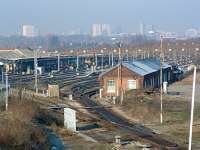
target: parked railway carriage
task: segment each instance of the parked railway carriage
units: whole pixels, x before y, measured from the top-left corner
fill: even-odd
[[[160,61],[155,59],[144,59],[146,60],[141,60],[137,61],[122,63],[122,65],[118,65],[115,67],[106,72],[101,74],[99,78],[100,80],[100,84],[103,96],[117,96],[119,95],[119,91],[123,90],[124,91],[140,89],[150,89],[159,88],[160,86]],[[169,65],[164,63],[163,66],[163,82],[167,82],[169,83],[173,80],[172,77],[172,67]]]

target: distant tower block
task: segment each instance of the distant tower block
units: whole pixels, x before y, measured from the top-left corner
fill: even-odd
[[[68,108],[64,108],[64,127],[69,130],[75,132],[76,132],[76,111],[72,109]]]

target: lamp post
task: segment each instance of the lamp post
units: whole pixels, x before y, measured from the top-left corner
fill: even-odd
[[[141,60],[142,58],[142,56],[141,51],[143,50],[139,49],[138,50],[140,57]]]
[[[158,51],[158,50],[159,49],[156,49],[154,50],[155,54],[154,52],[154,57],[155,59]]]
[[[58,64],[57,68],[57,71],[60,72],[60,54],[58,54],[58,61],[57,66]]]
[[[183,67],[184,63],[184,58],[183,54],[185,50],[186,49],[182,48],[181,59],[181,64]]]
[[[85,63],[86,59],[86,50],[83,50],[83,56],[82,56]],[[87,68],[87,65],[86,66]]]
[[[35,50],[34,53],[34,66],[35,80],[35,89],[36,95],[38,92],[38,86],[37,73],[38,62],[37,61],[37,50]]]
[[[161,49],[160,56],[160,122],[162,125],[163,121],[163,63],[164,59],[163,46],[163,37],[161,34],[160,49]]]
[[[78,72],[79,68],[79,55],[77,53],[76,64],[76,72]]]
[[[34,66],[35,80],[35,89],[36,95],[38,92],[38,76],[37,72],[38,62],[38,51],[43,47],[39,46],[37,50],[34,51]]]
[[[114,59],[115,55],[116,55],[117,51],[118,50],[114,49],[113,59],[113,67],[115,63],[114,62],[116,59]]]
[[[4,67],[2,65],[2,86],[4,83]]]
[[[6,81],[6,89],[5,96],[5,100],[6,112],[8,109],[8,98],[9,94],[8,89],[8,74],[7,70],[5,75]]]
[[[122,79],[122,64],[121,49],[121,42],[118,42],[117,45],[119,49],[118,53],[119,51],[119,57],[118,55],[119,59],[118,74],[118,83],[117,81],[118,85],[118,93],[117,91],[119,97],[119,92],[120,94],[120,101],[122,105],[123,101],[124,97],[123,99],[123,94]],[[120,85],[119,87],[119,83],[120,81]]]
[[[98,56],[99,55],[95,54],[95,60],[96,70],[98,66]]]
[[[199,48],[195,48],[195,50],[196,62],[195,61],[196,65],[198,62],[198,58],[199,54],[198,56]]]
[[[113,55],[114,55],[112,51],[112,67],[114,66],[114,56]]]
[[[126,56],[127,58],[126,57],[127,63],[129,61],[128,52],[130,51],[128,49],[124,50],[126,51]]]
[[[101,63],[102,73],[103,71],[103,63],[104,59],[103,61],[103,55],[104,51],[102,50],[101,49],[102,58]]]
[[[172,49],[169,48],[168,51],[169,53],[168,58],[168,62],[170,59],[170,62],[172,57],[173,59],[172,53],[171,55]]]
[[[191,112],[190,123],[189,138],[189,143],[188,150],[191,150],[192,148],[192,135],[193,125],[194,111],[194,106],[195,96],[196,82],[196,65],[194,68],[193,83],[192,99],[191,106]]]

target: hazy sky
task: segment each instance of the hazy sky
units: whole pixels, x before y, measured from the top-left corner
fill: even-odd
[[[168,31],[181,31],[191,27],[200,28],[200,14],[199,12],[200,0],[0,0],[0,34],[13,34],[19,32],[22,24],[30,24],[34,25],[40,29],[44,33],[52,32],[57,32],[59,33],[68,31],[68,29],[77,28],[81,27],[84,30],[89,31],[91,24],[96,23],[108,23],[115,27],[121,27],[125,30],[136,32],[139,31],[139,23],[143,22],[147,24],[153,24],[158,26],[162,29]]]

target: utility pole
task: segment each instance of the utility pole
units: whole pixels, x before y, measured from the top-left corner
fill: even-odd
[[[120,101],[122,105],[123,101],[123,95],[122,80],[122,64],[121,49],[121,41],[118,46],[119,46],[119,59],[118,74],[118,93],[117,91],[118,95],[120,92]],[[119,87],[119,83],[120,81],[120,85]]]
[[[35,89],[36,95],[38,92],[38,85],[37,72],[38,63],[37,60],[37,50],[35,50],[34,53],[34,66],[35,80]]]
[[[162,125],[163,121],[163,61],[164,57],[163,50],[163,37],[161,34],[161,45],[160,50],[161,48],[160,57],[160,122]]]
[[[120,52],[120,78],[121,86],[120,84],[121,92],[121,104],[123,103],[124,97],[123,89],[122,85],[123,87],[122,82],[122,60],[123,62],[121,55],[121,42],[120,44],[119,50]]]
[[[194,68],[193,83],[192,99],[191,106],[191,113],[190,124],[189,139],[189,145],[188,150],[191,150],[192,148],[192,133],[193,125],[194,111],[194,106],[195,96],[196,82],[196,65]]]
[[[5,99],[5,103],[6,111],[8,111],[8,95],[9,97],[8,88],[8,75],[7,70],[5,75],[6,81],[6,88]]]
[[[119,47],[118,58],[118,74],[117,87],[117,96],[121,95],[119,94],[120,92],[120,86],[119,88],[120,84],[119,86],[120,78],[120,55],[121,51]]]

